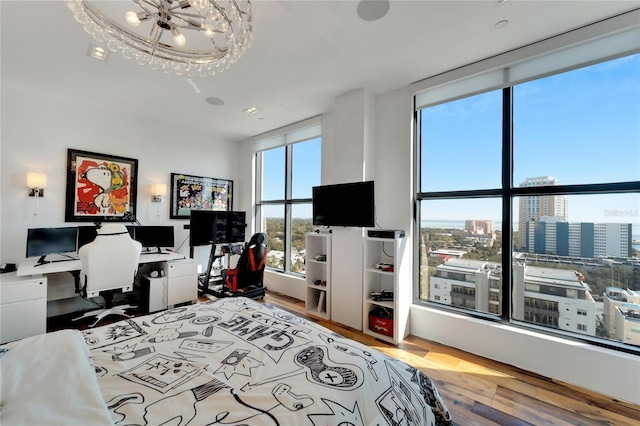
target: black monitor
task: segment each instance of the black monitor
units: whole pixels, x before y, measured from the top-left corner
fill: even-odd
[[[78,226],[77,247],[78,250],[83,246],[91,242],[96,238],[98,226]],[[135,226],[126,226],[131,238],[135,238]]]
[[[192,210],[190,213],[190,221],[189,228],[190,234],[189,241],[189,245],[193,247],[198,246],[204,246],[212,244],[214,239],[213,236],[213,225],[215,221],[215,218],[218,212],[212,211]]]
[[[236,243],[245,242],[246,234],[245,236],[246,228],[246,212],[234,211],[229,212],[229,217],[227,225],[228,227],[228,232],[227,234],[229,243]]]
[[[97,226],[78,226],[77,245],[78,250],[83,246],[93,241],[97,234]]]
[[[236,211],[210,211],[192,210],[190,214],[190,246],[194,247],[215,244],[236,243],[245,241],[246,216],[246,212]]]
[[[158,253],[162,252],[161,248],[174,248],[174,226],[136,226],[134,232],[134,239],[140,242],[147,252],[151,252],[150,248],[156,248]]]
[[[76,251],[77,227],[60,227],[56,228],[34,228],[28,229],[26,249],[26,258],[39,256],[38,264],[50,263],[45,260],[47,255],[62,253],[71,253]],[[73,259],[69,256],[69,260]]]

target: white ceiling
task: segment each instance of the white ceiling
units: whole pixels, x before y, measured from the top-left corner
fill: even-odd
[[[92,39],[73,18],[64,1],[1,1],[0,5],[1,31],[1,78],[3,87],[18,86],[40,91],[43,96],[60,96],[81,102],[97,102],[108,108],[170,126],[184,126],[217,139],[239,141],[332,110],[335,96],[361,87],[376,95],[392,91],[424,78],[639,7],[640,1],[590,0],[554,1],[512,0],[501,3],[497,0],[449,1],[391,1],[389,13],[378,21],[363,21],[357,15],[358,1],[281,1],[253,0],[255,35],[251,46],[236,64],[220,75],[186,78],[140,66],[133,60],[124,59],[119,53],[112,53],[107,63],[92,59],[86,53]],[[221,98],[225,105],[217,106],[204,102],[207,97]],[[258,107],[258,113],[249,116],[241,111],[250,106]],[[510,22],[504,29],[496,29],[495,24],[503,19]],[[3,109],[12,107],[3,101]]]

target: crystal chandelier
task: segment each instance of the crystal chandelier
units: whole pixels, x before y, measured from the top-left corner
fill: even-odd
[[[152,68],[187,76],[199,75],[204,76],[220,73],[236,62],[248,47],[253,36],[251,1],[247,0],[131,0],[134,4],[121,1],[66,0],[75,18],[97,42],[105,42],[108,49],[113,52],[120,51],[124,57],[134,59],[141,65],[148,65]]]

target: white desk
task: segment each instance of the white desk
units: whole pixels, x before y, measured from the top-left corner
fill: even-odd
[[[79,271],[81,268],[81,263],[77,256],[77,253],[68,253],[68,256],[75,258],[73,260],[64,256],[57,255],[47,256],[51,263],[38,264],[38,258],[29,258],[19,263],[17,271],[17,276],[36,276],[54,273]],[[172,260],[185,259],[185,255],[169,251],[160,253],[155,252],[143,252],[140,256],[139,264],[166,262]]]
[[[79,272],[82,266],[77,253],[68,253],[64,255],[47,256],[50,263],[38,264],[38,258],[29,258],[19,263],[17,271],[6,275],[2,281],[2,296],[6,303],[15,301],[7,298],[9,291],[13,294],[21,294],[32,286],[38,290],[38,297],[26,296],[28,300],[37,299],[37,305],[29,306],[29,318],[37,318],[37,326],[25,331],[20,328],[20,336],[11,335],[8,330],[2,330],[3,338],[11,338],[26,337],[25,332],[30,335],[45,331],[47,312],[47,275],[68,272],[74,277],[76,288],[79,284]],[[164,300],[168,301],[170,305],[198,300],[198,282],[196,261],[181,254],[167,251],[162,253],[144,252],[140,255],[139,264],[157,264],[163,275],[165,296]],[[2,323],[8,325],[23,321],[24,311],[21,307],[26,307],[24,297],[14,300],[23,303],[14,305],[21,309],[9,309],[14,306],[2,305]]]

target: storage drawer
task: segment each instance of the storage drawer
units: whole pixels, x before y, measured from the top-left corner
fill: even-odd
[[[196,262],[192,259],[180,259],[166,262],[164,267],[165,271],[165,276],[170,277],[175,277],[193,275],[197,275],[197,266]]]
[[[0,286],[0,303],[6,304],[35,299],[44,298],[46,299],[47,293],[46,278],[37,278],[28,280],[4,283]]]
[[[30,300],[13,303],[3,303],[0,307],[0,343],[4,343],[47,332],[46,331],[46,298]]]
[[[170,306],[181,303],[197,301],[198,295],[198,282],[196,274],[189,275],[191,276],[175,277],[169,279],[167,285],[167,304]]]

